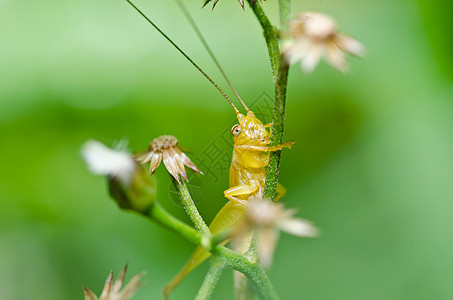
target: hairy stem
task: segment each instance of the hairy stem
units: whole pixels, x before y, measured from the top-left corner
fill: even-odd
[[[281,31],[283,32],[287,30],[288,21],[290,20],[291,7],[291,3],[290,0],[279,0],[279,9],[280,15]]]
[[[204,221],[199,212],[192,198],[184,181],[182,181],[179,183],[172,177],[173,182],[179,194],[181,200],[186,211],[193,223],[196,229],[201,232],[207,235],[211,234],[209,229],[207,225]]]
[[[210,299],[211,295],[221,276],[226,266],[226,259],[222,257],[218,256],[213,256],[209,270],[204,279],[202,286],[201,286],[195,299],[198,300],[205,300]]]
[[[269,300],[275,300],[279,299],[270,281],[263,268],[257,263],[252,263],[242,255],[227,248],[220,246],[216,246],[212,253],[220,255],[227,258],[227,266],[231,268],[244,274],[250,281],[262,299]]]
[[[269,20],[260,14],[264,14],[261,8],[256,2],[252,7],[263,29],[267,44],[274,76],[275,92],[273,114],[272,145],[277,145],[282,143],[283,139],[284,124],[287,83],[289,66],[284,59],[278,46],[278,35],[274,27],[270,25]],[[266,172],[266,181],[265,185],[264,196],[271,199],[275,199],[279,173],[281,151],[271,152],[268,166]],[[290,17],[290,0],[279,0],[279,4],[281,29],[285,31]]]
[[[284,60],[279,48],[278,37],[278,32],[268,19],[257,1],[249,0],[249,3],[263,30],[263,34],[265,38],[268,50],[272,70],[275,89],[274,105],[273,112],[272,145],[278,145],[282,143],[283,137],[286,96],[289,65]],[[271,152],[268,166],[266,170],[266,179],[265,184],[264,197],[274,200],[276,195],[276,190],[279,174],[281,151]],[[290,0],[279,0],[280,19],[281,25],[281,30],[285,30],[290,16]],[[249,250],[244,256],[258,264],[257,251],[257,239],[254,235]],[[277,297],[276,294],[271,297]],[[250,279],[252,277],[246,276]]]
[[[278,41],[278,33],[265,14],[262,8],[257,1],[249,0],[249,3],[263,30],[264,37],[265,37],[273,74],[275,89],[275,93],[273,113],[273,141],[272,145],[277,145],[282,143],[283,137],[285,109],[287,81],[289,65],[284,60],[280,52]],[[276,151],[270,153],[270,160],[267,169],[266,182],[264,196],[271,199],[275,199],[276,193],[276,188],[278,180],[281,151]],[[290,14],[290,0],[279,0],[280,18],[282,30],[286,30],[286,25],[289,20]]]
[[[252,262],[244,256],[237,253],[223,246],[219,245],[212,246],[210,241],[211,237],[199,232],[170,214],[157,203],[155,203],[148,212],[143,213],[144,216],[165,228],[175,233],[181,237],[197,245],[204,247],[207,251],[211,252],[213,256],[220,256],[226,260],[226,266],[227,266],[244,274],[249,279],[263,299],[270,300],[274,300],[278,299],[274,289],[264,271],[260,265]]]
[[[157,203],[155,203],[148,212],[143,215],[161,226],[175,233],[181,237],[195,244],[200,245],[202,244],[203,235],[202,234],[170,214],[163,208]]]
[[[258,294],[256,290],[252,284],[250,282],[245,275],[237,271],[234,271],[235,300],[254,300],[258,299]]]
[[[273,113],[273,128],[272,145],[277,145],[283,142],[284,121],[285,115],[285,111],[286,95],[288,74],[289,66],[286,62],[283,57],[280,57],[280,65],[278,75],[278,80],[275,87],[275,95]],[[279,151],[271,152],[269,163],[266,170],[266,176],[264,196],[270,199],[275,199],[278,180],[281,154],[281,150]]]

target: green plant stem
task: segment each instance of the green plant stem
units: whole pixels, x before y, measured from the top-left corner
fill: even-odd
[[[216,245],[212,247],[210,242],[205,243],[206,235],[198,231],[171,215],[156,202],[147,212],[142,213],[142,215],[163,227],[172,231],[181,237],[195,244],[203,247],[214,255],[220,256],[226,260],[226,265],[231,268],[240,272],[247,276],[263,299],[268,300],[274,300],[278,299],[274,289],[264,271],[259,264],[250,262],[246,257],[235,252],[221,245]]]
[[[259,264],[251,262],[243,256],[229,249],[222,246],[216,246],[212,253],[220,255],[227,259],[227,266],[246,275],[247,277],[254,286],[261,298],[267,300],[275,300],[279,299],[270,281],[263,268]]]
[[[290,20],[291,8],[291,4],[290,0],[279,0],[279,9],[280,15],[281,31],[283,32],[287,30],[288,21]]]
[[[274,84],[277,84],[279,65],[279,61],[280,53],[278,41],[278,33],[267,17],[258,1],[254,0],[248,0],[249,4],[253,11],[261,26],[263,30],[263,34],[267,45],[270,62],[273,75]]]
[[[275,88],[274,106],[273,111],[272,145],[278,145],[282,143],[283,139],[284,124],[287,82],[289,66],[284,59],[280,52],[278,40],[278,31],[272,25],[257,1],[249,0],[249,3],[263,30],[263,34],[265,38],[268,50],[273,76]],[[274,200],[276,195],[276,189],[278,181],[281,151],[270,152],[270,159],[266,171],[266,179],[265,184],[264,197]],[[280,19],[281,25],[281,30],[286,30],[290,15],[290,0],[279,0]],[[250,247],[245,255],[248,259],[258,263],[257,241],[258,241],[256,234],[254,234]],[[251,280],[252,276],[246,276]],[[276,293],[273,297],[277,297]]]
[[[281,55],[278,43],[278,32],[270,22],[259,4],[256,0],[251,6],[263,30],[267,46],[274,78],[275,92],[273,114],[272,145],[277,145],[282,143],[283,137],[285,109],[287,84],[288,72],[289,66]],[[276,151],[270,153],[270,160],[266,172],[266,181],[265,185],[264,196],[271,199],[275,199],[278,180],[281,151]],[[290,0],[279,0],[280,18],[283,31],[285,28],[290,16]],[[253,1],[249,0],[249,5]]]
[[[169,213],[157,203],[155,203],[148,212],[143,214],[146,217],[163,227],[175,233],[181,237],[197,245],[201,245],[203,237],[202,233],[199,232],[173,216]]]
[[[179,183],[172,177],[173,182],[179,194],[181,200],[186,211],[193,223],[196,229],[201,232],[207,235],[211,235],[209,228],[201,216],[192,198],[184,181],[182,181]]]
[[[258,294],[256,290],[252,284],[251,284],[249,279],[243,274],[237,271],[233,271],[234,279],[234,284],[235,300],[257,300],[258,298]]]
[[[232,228],[228,228],[230,229],[226,229],[218,233],[213,235],[211,239],[211,244],[214,246],[223,242],[227,240],[231,239],[232,236],[234,231]]]
[[[221,276],[226,266],[226,261],[223,257],[217,256],[213,256],[211,260],[211,265],[208,271],[195,299],[198,300],[205,300],[210,299],[211,295]]]
[[[277,145],[281,144],[283,140],[285,109],[286,99],[287,83],[289,66],[286,62],[283,57],[281,57],[277,83],[275,87],[275,95],[273,113],[273,128],[272,145]],[[274,200],[276,195],[276,189],[278,181],[281,153],[281,151],[270,152],[270,159],[266,171],[266,177],[264,193],[264,197]]]

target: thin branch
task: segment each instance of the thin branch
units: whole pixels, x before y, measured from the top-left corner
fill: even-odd
[[[166,211],[156,202],[147,213],[143,213],[143,216],[148,218],[163,227],[175,233],[181,237],[197,245],[204,247],[214,255],[220,256],[226,259],[226,265],[231,268],[240,272],[247,276],[263,299],[268,300],[277,300],[278,297],[270,281],[265,272],[259,264],[250,262],[247,258],[221,245],[217,245],[212,248],[206,246],[211,244],[210,242],[206,243],[206,235],[197,231],[183,222],[173,216]]]
[[[217,256],[213,256],[211,261],[211,265],[208,271],[195,299],[198,300],[206,300],[210,299],[211,295],[221,276],[226,266],[226,261],[223,257]]]
[[[172,177],[173,182],[179,194],[181,200],[186,211],[193,223],[195,227],[198,231],[203,233],[207,235],[211,235],[209,228],[201,216],[190,194],[184,181],[182,181],[179,183]]]
[[[291,1],[289,0],[279,0],[279,9],[280,15],[281,31],[283,32],[287,30],[288,21],[290,20],[291,8]]]

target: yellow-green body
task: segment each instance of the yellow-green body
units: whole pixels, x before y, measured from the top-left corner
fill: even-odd
[[[234,146],[232,160],[229,177],[229,186],[231,187],[224,192],[225,197],[230,200],[218,213],[209,226],[212,235],[233,227],[238,221],[243,214],[247,207],[247,202],[253,199],[262,198],[263,194],[266,174],[265,168],[269,162],[269,152],[280,150],[284,147],[290,147],[293,142],[289,142],[275,146],[266,146],[271,142],[270,138],[271,134],[266,128],[270,128],[272,124],[263,125],[261,121],[255,117],[254,113],[249,110],[246,116],[237,112],[238,124],[233,127],[232,132],[234,140]],[[164,289],[164,297],[167,297],[171,292],[184,278],[188,274],[196,267],[209,257],[210,253],[198,245],[187,263],[182,269]],[[276,199],[283,197],[284,189],[280,186],[278,189],[279,194]],[[227,240],[222,244],[227,244]]]

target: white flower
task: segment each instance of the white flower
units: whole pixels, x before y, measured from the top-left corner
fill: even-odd
[[[127,264],[118,277],[113,285],[113,272],[110,273],[107,279],[103,290],[99,298],[90,290],[84,287],[85,300],[127,300],[132,298],[140,286],[139,280],[144,276],[144,272],[135,275],[122,291],[121,289],[123,285],[125,276],[127,269]]]
[[[114,150],[109,148],[97,141],[87,141],[82,149],[82,155],[89,168],[94,174],[101,175],[105,175],[116,178],[124,184],[129,186],[135,167],[136,169],[136,163],[130,154],[126,152]]]
[[[275,204],[267,200],[256,200],[249,203],[243,219],[235,233],[234,239],[241,241],[250,234],[253,229],[257,230],[258,236],[258,251],[260,262],[266,267],[271,265],[273,259],[273,255],[279,236],[279,232],[283,231],[296,236],[305,237],[314,237],[318,235],[318,230],[309,221],[298,218],[292,218],[296,211],[292,209],[284,209],[283,204]]]
[[[344,52],[354,55],[363,56],[365,52],[365,48],[361,43],[346,35],[337,32],[337,26],[334,20],[329,16],[324,14],[313,12],[305,12],[300,14],[297,18],[289,23],[289,29],[286,35],[289,39],[282,44],[282,51],[287,62],[292,64],[300,60],[302,70],[308,73],[314,70],[320,59],[324,56],[331,65],[343,72],[347,71],[348,65],[344,56]]]

